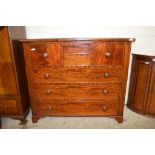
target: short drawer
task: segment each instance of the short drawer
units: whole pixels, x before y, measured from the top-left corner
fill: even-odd
[[[123,65],[124,61],[124,43],[122,42],[98,42],[97,44],[96,42],[95,49],[92,53],[92,65],[101,65],[105,64],[110,65]]]
[[[108,98],[117,100],[119,99],[120,89],[120,85],[118,84],[108,84],[90,83],[55,83],[51,84],[34,84],[35,90],[36,95],[37,99],[108,99]]]
[[[49,43],[45,42],[43,43],[41,42],[37,42],[33,43],[30,43],[29,46],[29,50],[25,52],[30,52],[31,54],[30,53],[31,58],[32,66],[36,67],[37,66],[61,66],[61,47],[60,43],[56,43],[52,42],[54,43],[47,42]]]
[[[17,105],[16,100],[0,100],[0,114],[13,114],[17,113]]]
[[[75,102],[71,101],[69,102],[59,101],[55,102],[51,101],[38,101],[37,105],[36,106],[37,110],[37,114],[39,115],[54,116],[102,116],[117,115],[117,103],[115,102]]]
[[[122,78],[123,70],[124,69],[120,66],[106,66],[106,65],[102,67],[86,67],[60,68],[48,68],[50,67],[34,68],[33,71],[33,79],[35,83],[44,82],[50,83],[53,82],[93,82],[112,83],[120,83]]]

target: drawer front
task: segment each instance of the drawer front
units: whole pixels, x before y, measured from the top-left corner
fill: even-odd
[[[92,43],[87,41],[74,41],[76,42],[72,42],[64,43],[63,48],[63,65],[66,66],[89,66],[91,63],[91,55],[92,47]]]
[[[0,100],[0,114],[16,114],[17,112],[17,105],[16,100]]]
[[[64,57],[63,62],[64,60],[64,66],[89,66],[90,64],[90,55],[91,57],[90,53],[86,53],[82,52],[84,53],[64,53]]]
[[[106,64],[113,65],[123,65],[124,49],[124,43],[118,42],[98,42],[100,43],[96,43],[95,48],[95,49],[92,54],[92,64],[95,65],[102,65]]]
[[[30,50],[27,52],[31,52],[31,58],[32,66],[36,67],[37,66],[60,66],[61,64],[61,47],[59,43],[41,43],[38,42],[30,44]]]
[[[37,68],[33,69],[33,78],[34,82],[38,83],[41,82],[51,83],[52,82],[93,82],[112,83],[120,83],[121,81],[123,68],[121,67],[103,66],[105,67],[91,68],[87,67],[83,68],[46,68],[48,67],[42,68]]]
[[[74,42],[58,43],[42,42],[30,43],[29,47],[30,47],[29,51],[27,52],[31,52],[31,58],[32,64],[34,67],[39,66],[91,66],[89,65],[97,66],[101,66],[106,64],[109,65],[123,65],[124,49],[124,43],[118,42],[100,42],[96,43],[96,44],[90,41],[72,41]]]
[[[37,104],[37,114],[39,115],[60,116],[101,116],[117,115],[117,103],[115,102],[56,102],[48,101],[50,102],[43,101],[39,101]]]
[[[35,89],[36,95],[38,99],[93,99],[106,99],[108,98],[117,100],[119,99],[120,85],[116,84],[100,84],[92,83],[94,84],[82,83],[67,83],[69,84],[63,83],[59,83],[55,84],[55,83],[53,84],[35,84]]]

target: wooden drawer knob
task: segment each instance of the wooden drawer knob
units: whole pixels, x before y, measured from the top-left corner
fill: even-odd
[[[44,58],[47,58],[48,57],[48,53],[44,52],[43,55]]]
[[[106,94],[104,95],[108,94],[108,90],[106,89],[104,89],[103,92],[103,94]]]
[[[106,58],[111,58],[112,55],[111,52],[106,52],[105,55]]]
[[[8,109],[8,106],[6,105],[4,105],[4,109]]]
[[[51,95],[52,91],[51,93],[51,89],[47,89],[46,92],[47,95]]]
[[[48,111],[52,111],[52,107],[51,104],[48,108]]]
[[[106,111],[107,109],[106,105],[103,105],[102,108],[103,111]]]
[[[107,72],[104,73],[104,78],[109,78],[110,76],[111,75]]]
[[[45,77],[43,78],[48,79],[50,75],[49,73],[46,73],[42,75]]]

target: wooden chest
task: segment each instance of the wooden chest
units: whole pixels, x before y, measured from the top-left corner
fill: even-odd
[[[135,39],[36,39],[32,39],[28,40],[20,40],[20,42],[23,46],[29,89],[31,99],[32,113],[32,119],[34,123],[41,117],[48,116],[107,116],[114,117],[120,124],[123,120],[123,111],[125,95],[127,77],[131,43]]]
[[[25,68],[24,70],[23,56],[19,49],[21,48],[15,44],[14,39],[17,39],[26,38],[25,34],[25,30],[24,27],[13,27],[9,26],[9,27],[5,26],[1,26],[0,29],[0,117],[2,116],[9,117],[21,120],[21,124],[25,124],[27,121],[25,118],[28,113],[30,107],[29,100],[28,88],[27,84],[26,73]]]

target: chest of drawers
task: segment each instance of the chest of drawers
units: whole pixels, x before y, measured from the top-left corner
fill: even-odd
[[[32,122],[37,122],[40,117],[51,116],[105,116],[114,117],[119,123],[123,122],[123,109],[125,96],[126,84],[131,43],[135,39],[120,39],[115,39],[38,39],[20,40],[19,43],[22,44],[25,59],[25,63],[29,87],[29,93],[31,98],[32,116]]]

